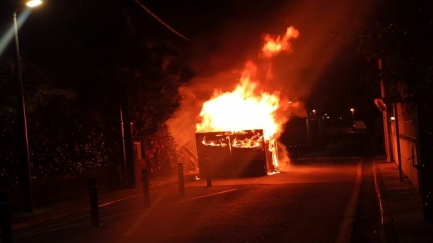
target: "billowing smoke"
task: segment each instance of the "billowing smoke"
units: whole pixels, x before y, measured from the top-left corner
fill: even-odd
[[[220,73],[209,78],[194,79],[189,87],[183,87],[179,90],[183,96],[183,101],[179,110],[168,123],[179,144],[194,153],[194,144],[195,132],[228,131],[233,131],[257,129],[263,129],[266,141],[278,139],[282,131],[282,127],[289,119],[293,115],[305,113],[300,101],[291,101],[286,97],[280,97],[280,90],[274,91],[272,59],[281,52],[292,53],[291,41],[299,37],[299,31],[290,25],[284,35],[273,36],[266,35],[261,49],[256,59],[245,62],[242,72]],[[279,156],[283,162],[288,162],[287,152],[281,144]],[[224,88],[230,88],[232,92],[223,92]],[[201,120],[193,119],[194,115],[200,116]],[[209,98],[209,91],[213,90],[213,95]],[[278,166],[278,160],[274,160],[274,165]],[[237,84],[236,89],[232,88],[233,84]],[[237,78],[232,75],[237,74]]]
[[[199,116],[203,103],[209,99],[213,93],[214,89],[229,90],[235,87],[236,84],[239,77],[237,72],[233,71],[225,71],[212,76],[198,76],[192,79],[187,87],[181,87],[179,90],[183,98],[180,108],[177,111],[172,118],[167,121],[172,133],[176,140],[179,146],[185,147],[193,153],[196,154],[196,146],[195,139],[196,125],[199,121]]]
[[[279,0],[274,9],[261,15],[256,13],[250,18],[235,18],[219,25],[219,34],[208,34],[195,38],[203,45],[196,49],[197,59],[192,61],[192,67],[197,71],[197,75],[187,87],[182,87],[180,91],[184,98],[180,108],[168,122],[179,145],[184,146],[196,154],[194,134],[203,103],[210,99],[216,88],[224,92],[233,90],[238,82],[245,64],[245,60],[253,60],[258,68],[261,89],[269,91],[279,90],[281,97],[287,97],[298,105],[298,109],[291,109],[289,116],[305,116],[302,103],[308,100],[311,93],[312,88],[338,53],[341,47],[350,40],[350,35],[361,23],[360,18],[368,8],[364,1],[349,1],[342,0],[322,1],[309,0],[287,3]],[[277,34],[283,32],[290,25],[295,26],[301,34],[291,47],[293,51],[289,54],[285,53],[274,56],[272,61],[261,58],[258,54],[266,37],[265,33]],[[236,14],[249,10],[239,8]],[[246,3],[250,1],[238,1]]]

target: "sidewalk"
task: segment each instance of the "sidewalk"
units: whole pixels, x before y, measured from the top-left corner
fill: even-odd
[[[12,230],[20,229],[28,226],[74,214],[74,213],[83,212],[90,210],[89,196],[84,196],[73,200],[47,205],[43,207],[35,208],[32,213],[21,212],[12,214]],[[141,197],[143,192],[142,184],[140,182],[135,189],[125,189],[100,193],[98,195],[98,203],[100,207],[103,207],[112,204],[137,197]],[[160,187],[167,186],[174,183],[178,183],[177,175],[172,177],[160,179],[153,179],[149,180],[149,184],[150,190]],[[187,181],[194,180],[197,173],[193,173],[189,174],[185,174],[185,182]]]
[[[424,221],[423,217],[422,198],[419,192],[405,176],[400,182],[398,167],[394,162],[389,162],[382,160],[375,160],[375,170],[376,186],[380,199],[382,215],[382,223],[386,242],[415,243],[429,243],[433,242],[433,222]]]
[[[89,196],[77,198],[74,200],[66,201],[58,203],[47,205],[43,207],[34,208],[33,212],[31,213],[22,212],[12,213],[12,230],[17,230],[29,226],[47,221],[85,211],[90,210]],[[98,194],[98,202],[100,206],[103,206],[133,198],[139,195],[141,188],[141,186],[134,189],[126,189],[114,191]]]

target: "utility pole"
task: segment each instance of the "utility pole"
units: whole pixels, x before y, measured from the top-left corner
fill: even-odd
[[[383,117],[383,121],[384,139],[384,143],[386,154],[386,159],[387,161],[391,161],[391,156],[390,143],[389,132],[388,119],[387,121],[388,113],[386,108],[382,113]],[[386,101],[385,100],[385,95],[386,97],[385,91],[385,87],[382,72],[382,59],[379,58],[378,61],[378,68],[380,72],[380,82],[381,96],[382,100]]]
[[[397,149],[397,158],[399,173],[399,178],[402,183],[403,180],[403,176],[402,165],[401,156],[400,141],[399,122],[398,111],[396,102],[393,102],[393,110],[394,116],[396,137]]]
[[[129,104],[128,87],[126,83],[122,83],[121,100],[121,117],[123,120],[122,129],[123,133],[124,155],[125,162],[124,167],[126,183],[125,184],[126,188],[135,188],[136,186],[135,170],[133,146],[132,130],[130,112]]]
[[[310,125],[310,116],[309,111],[307,111],[306,124],[307,141],[308,144],[312,143],[311,142]]]
[[[119,106],[120,108],[120,125],[121,131],[122,149],[122,164],[121,169],[122,167],[121,176],[122,188],[127,188],[128,176],[126,172],[127,164],[126,156],[125,141],[125,136],[124,125],[123,114],[122,103],[121,101]]]
[[[16,58],[15,73],[18,89],[17,97],[18,99],[18,112],[20,116],[21,128],[22,133],[21,137],[22,155],[22,167],[21,178],[23,194],[23,208],[25,212],[32,213],[33,211],[33,200],[32,181],[31,166],[29,144],[27,121],[26,112],[26,106],[24,94],[23,80],[22,73],[20,52],[18,32],[17,15],[16,9],[13,13],[13,18],[15,41]]]

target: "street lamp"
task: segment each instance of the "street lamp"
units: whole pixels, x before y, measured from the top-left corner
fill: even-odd
[[[26,4],[28,7],[32,7],[32,8],[37,6],[43,3],[42,2],[41,0],[29,0],[31,1],[27,1]]]
[[[13,14],[13,20],[15,40],[16,56],[15,74],[18,84],[19,89],[18,94],[19,103],[18,108],[22,125],[23,138],[22,142],[23,156],[23,172],[21,175],[22,179],[23,199],[23,208],[25,212],[33,212],[33,205],[31,165],[29,157],[29,148],[27,127],[26,108],[24,96],[23,83],[21,64],[20,58],[19,41],[18,35],[17,14],[17,10],[15,10]],[[26,2],[26,5],[33,8],[41,4],[43,2],[40,0],[31,0]]]
[[[350,109],[352,116],[352,123],[354,123],[354,113],[355,109],[354,108],[350,108]]]

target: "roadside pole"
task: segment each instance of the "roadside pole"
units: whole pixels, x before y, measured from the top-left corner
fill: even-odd
[[[206,173],[207,187],[212,187],[211,172],[211,168],[210,159],[208,158],[207,157],[205,161]]]
[[[89,178],[88,182],[89,192],[89,197],[91,216],[91,221],[94,226],[100,226],[99,212],[99,208],[97,191],[97,187],[96,178]]]
[[[0,191],[0,214],[1,234],[1,242],[6,243],[11,243],[13,242],[12,235],[11,212],[10,207],[9,196],[8,192],[4,191]]]
[[[142,169],[142,183],[143,187],[142,190],[143,194],[143,198],[144,206],[146,207],[150,207],[151,203],[150,202],[150,188],[149,183],[148,170],[146,169]]]
[[[179,194],[180,196],[184,196],[185,194],[184,177],[183,168],[183,164],[184,163],[180,162],[178,164],[178,174],[179,190]]]

